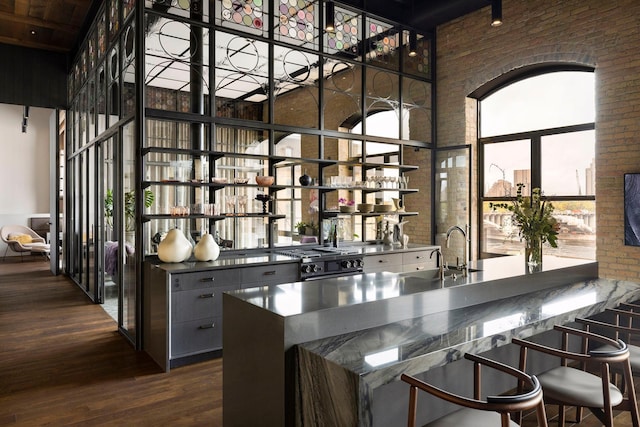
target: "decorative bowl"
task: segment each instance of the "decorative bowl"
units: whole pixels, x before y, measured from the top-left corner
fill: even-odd
[[[211,180],[212,183],[221,184],[226,184],[227,182],[227,178],[225,177],[215,177],[211,178]]]
[[[392,205],[382,204],[377,204],[375,205],[374,206],[374,212],[391,212],[393,207]]]
[[[236,177],[235,179],[234,177],[234,183],[237,184],[247,184],[249,179],[247,178],[240,177]]]
[[[273,185],[273,184],[275,180],[273,176],[256,176],[255,178],[256,184],[260,186],[267,187]]]
[[[374,207],[373,204],[369,203],[363,203],[357,205],[357,210],[362,213],[367,213],[372,212]]]
[[[355,206],[351,205],[343,205],[338,208],[340,208],[340,212],[345,213],[351,213],[355,212]]]

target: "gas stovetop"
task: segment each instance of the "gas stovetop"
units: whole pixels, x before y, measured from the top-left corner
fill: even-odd
[[[304,249],[300,248],[282,249],[275,252],[279,254],[300,259],[309,258],[327,258],[360,254],[358,250],[353,248],[319,247],[317,248],[312,248]]]

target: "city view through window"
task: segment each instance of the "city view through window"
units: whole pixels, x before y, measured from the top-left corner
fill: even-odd
[[[542,251],[546,254],[595,260],[595,125],[595,89],[594,72],[574,71],[549,73],[525,79],[500,89],[480,102],[480,144],[483,161],[480,165],[483,183],[481,250],[482,256],[524,254],[524,243],[520,240],[518,228],[512,224],[510,212],[505,209],[491,209],[490,202],[511,202],[516,194],[518,184],[524,184],[523,193],[529,196],[532,188],[539,187],[543,194],[554,207],[554,217],[559,223],[558,248],[552,248],[547,244]]]

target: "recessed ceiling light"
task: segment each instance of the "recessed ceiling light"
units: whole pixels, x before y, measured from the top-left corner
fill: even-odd
[[[36,31],[34,30],[32,30],[30,31],[31,35],[36,35]]]

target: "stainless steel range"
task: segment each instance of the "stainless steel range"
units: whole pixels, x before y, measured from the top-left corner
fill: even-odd
[[[363,272],[363,258],[357,249],[326,247],[317,247],[319,248],[300,249],[302,248],[286,249],[277,251],[279,254],[293,257],[300,260],[300,276],[301,280],[308,280],[357,274]]]

